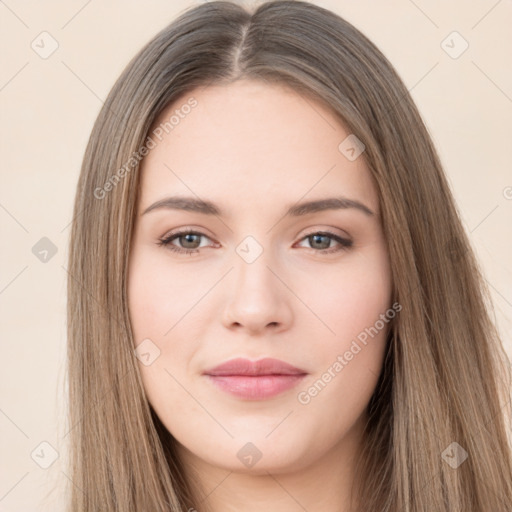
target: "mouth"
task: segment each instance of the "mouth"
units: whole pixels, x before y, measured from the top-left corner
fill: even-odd
[[[294,387],[308,374],[306,371],[279,360],[270,358],[262,359],[254,362],[247,359],[237,358],[226,362],[203,373],[216,387],[224,392],[242,399],[251,400],[258,400],[267,399],[280,394]]]

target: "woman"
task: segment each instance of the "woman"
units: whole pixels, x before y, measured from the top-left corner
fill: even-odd
[[[303,1],[275,1],[247,10],[228,2],[208,2],[187,11],[150,41],[129,64],[109,94],[92,131],[78,185],[70,246],[68,302],[72,482],[70,511],[176,511],[275,510],[451,512],[508,511],[512,506],[512,465],[509,433],[510,383],[506,357],[488,312],[489,300],[478,266],[460,221],[439,158],[412,99],[390,63],[364,35],[334,13]]]

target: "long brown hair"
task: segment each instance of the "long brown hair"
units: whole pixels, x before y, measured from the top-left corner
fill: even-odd
[[[68,268],[68,357],[70,416],[70,511],[184,511],[198,505],[174,448],[174,441],[147,403],[134,351],[127,300],[127,269],[139,188],[139,162],[154,122],[168,105],[198,87],[229,83],[242,78],[289,85],[306,98],[326,104],[365,145],[363,156],[377,186],[392,270],[393,300],[403,306],[391,329],[381,377],[368,407],[369,415],[356,483],[361,510],[385,512],[503,512],[512,510],[512,465],[510,432],[510,375],[507,358],[493,322],[490,296],[458,214],[438,156],[411,96],[389,61],[359,30],[333,12],[303,1],[270,1],[248,10],[231,2],[210,2],[188,9],[157,35],[131,60],[111,91],[95,123],[85,152],[75,200]]]

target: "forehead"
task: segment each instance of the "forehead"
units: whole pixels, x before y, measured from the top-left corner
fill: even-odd
[[[338,147],[350,134],[333,112],[322,104],[285,86],[245,80],[226,85],[218,85],[195,89],[179,98],[162,112],[149,135],[156,144],[144,158],[141,167],[141,210],[150,203],[171,194],[193,195],[225,204],[227,211],[234,200],[238,208],[241,204],[264,208],[269,202],[292,203],[303,198],[316,198],[337,193],[364,200],[374,211],[378,210],[376,191],[363,157],[350,161]]]

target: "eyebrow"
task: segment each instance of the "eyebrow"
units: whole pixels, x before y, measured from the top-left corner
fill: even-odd
[[[373,211],[365,205],[359,201],[343,197],[328,198],[308,201],[295,204],[289,207],[284,216],[294,217],[303,216],[312,213],[329,210],[351,209],[355,209],[369,216],[375,215]],[[157,201],[144,210],[141,216],[153,211],[160,209],[165,209],[189,211],[207,215],[225,216],[223,210],[213,202],[192,197],[174,196],[170,196]]]

